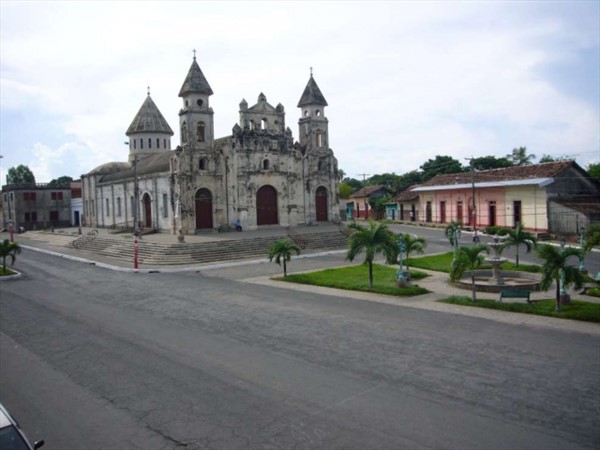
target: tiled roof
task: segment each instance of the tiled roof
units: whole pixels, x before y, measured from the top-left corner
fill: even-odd
[[[165,151],[159,153],[147,155],[138,159],[136,171],[138,177],[145,175],[150,175],[160,173],[169,172],[170,168],[170,159],[174,152],[175,151]],[[101,181],[102,183],[112,181],[131,179],[133,179],[134,174],[134,170],[131,163],[120,163],[124,169],[110,173],[102,177]]]
[[[298,104],[298,107],[302,107],[308,105],[319,105],[326,106],[328,105],[324,97],[316,83],[312,75],[311,74],[310,78]]]
[[[209,84],[196,61],[195,56],[192,63],[185,80],[180,90],[179,97],[183,97],[190,93],[199,93],[209,95],[213,95],[213,92]]]
[[[164,133],[172,136],[174,133],[161,113],[151,98],[149,94],[148,94],[140,109],[133,120],[126,133],[127,136],[137,133],[143,132],[146,133]]]
[[[354,198],[361,198],[368,197],[374,193],[384,188],[385,187],[380,185],[377,185],[373,186],[368,186],[359,189],[348,197],[349,199]]]
[[[416,185],[413,185],[403,191],[394,197],[394,201],[397,202],[401,202],[413,200],[419,197],[419,193],[412,191],[413,187],[416,187]]]
[[[587,202],[572,202],[574,201],[556,199],[552,201],[579,212],[583,214],[600,214],[600,199],[596,198],[595,201]]]
[[[539,164],[513,167],[475,172],[473,176],[476,183],[512,180],[551,178],[567,168],[575,166],[574,161],[559,161]],[[422,184],[418,187],[437,186],[471,183],[472,178],[472,172],[462,172],[464,173],[444,174],[438,175]]]

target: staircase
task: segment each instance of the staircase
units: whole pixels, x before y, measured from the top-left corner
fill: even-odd
[[[253,258],[267,258],[270,246],[275,240],[290,238],[296,242],[301,248],[301,254],[313,253],[346,248],[347,244],[347,237],[338,231],[329,231],[325,232],[309,232],[250,238],[189,243],[159,243],[141,238],[138,244],[138,261],[145,266],[176,266],[195,265],[207,263],[231,261]],[[92,239],[79,244],[77,248],[116,260],[131,262],[134,256],[134,240],[97,235]],[[43,240],[57,246],[71,246],[76,236],[65,236],[57,237],[51,236],[47,233],[38,236],[31,233],[29,238]]]

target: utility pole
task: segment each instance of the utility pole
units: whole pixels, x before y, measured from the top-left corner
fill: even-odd
[[[365,216],[365,220],[369,219],[368,218],[367,198],[366,191],[366,177],[371,175],[369,174],[364,173],[362,174],[357,174],[357,176],[362,176],[363,178],[363,192],[364,196]]]
[[[470,161],[471,171],[472,198],[472,215],[473,237],[473,242],[479,242],[479,238],[477,234],[477,219],[476,208],[475,193],[474,170],[474,158],[473,157],[469,158],[465,158],[465,160]]]
[[[134,200],[133,217],[134,225],[133,229],[134,239],[134,269],[138,269],[139,242],[138,240],[139,236],[138,219],[138,190],[137,167],[137,155],[134,155],[133,167],[134,185]]]

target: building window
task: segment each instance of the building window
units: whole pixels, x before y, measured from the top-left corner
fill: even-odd
[[[152,147],[152,142],[151,138],[148,138],[148,148],[151,149]]]
[[[160,139],[158,138],[156,138],[156,147],[159,148],[160,148]]]
[[[304,110],[304,117],[308,117],[309,116],[309,112],[308,110]]]
[[[51,222],[57,222],[59,219],[59,212],[55,210],[49,212],[49,218]]]
[[[121,199],[119,196],[117,199],[117,216],[120,217],[121,217],[122,213],[121,203]]]
[[[202,107],[203,105],[203,101],[202,99],[198,99],[196,103],[197,103],[198,107]]]
[[[36,199],[36,192],[25,192],[24,191],[23,196],[24,201],[35,201]]]
[[[93,200],[91,200],[91,216],[95,216],[95,201]]]
[[[184,122],[181,126],[181,139],[182,143],[187,143],[187,124]]]
[[[167,142],[165,137],[163,140],[163,148],[167,149]]]
[[[254,120],[251,119],[249,122],[249,128],[250,130],[254,130],[255,128],[255,124]]]
[[[140,138],[140,149],[143,149],[144,147],[143,142],[143,138]]]
[[[136,213],[135,206],[134,196],[131,196],[130,199],[130,206],[132,215],[135,216]]]
[[[166,218],[168,217],[168,196],[165,192],[163,195],[163,217]]]
[[[265,118],[264,117],[261,121],[261,128],[262,130],[266,130],[267,128],[267,119]]]
[[[316,136],[316,146],[318,147],[322,147],[323,145],[323,135],[322,131],[318,130],[317,129]]]
[[[207,170],[207,159],[205,158],[201,158],[199,162],[199,170]]]
[[[63,192],[51,192],[51,200],[63,200]]]
[[[106,215],[107,217],[110,216],[109,200],[107,197],[106,202]]]
[[[133,148],[136,149],[137,149],[137,142],[134,138],[133,140]]]
[[[264,159],[263,162],[262,166],[263,170],[269,170],[270,166],[270,161],[268,159]]]
[[[198,122],[197,125],[197,136],[198,142],[205,142],[205,123],[203,122]]]
[[[316,110],[315,113],[316,116],[319,117],[321,116],[321,112],[320,110]]]

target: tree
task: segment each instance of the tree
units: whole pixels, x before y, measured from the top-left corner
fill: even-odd
[[[392,202],[392,196],[388,194],[384,194],[386,195],[370,198],[369,199],[369,203],[372,209],[376,214],[376,219],[379,220],[383,218],[386,209],[386,205]]]
[[[568,261],[572,256],[581,257],[581,250],[572,247],[562,248],[557,248],[547,244],[538,247],[537,254],[545,262],[542,266],[542,279],[540,283],[540,288],[547,291],[554,280],[556,284],[556,311],[560,311],[561,281],[564,275],[564,282],[565,286],[573,284],[577,290],[583,286],[583,277],[579,269],[569,264]]]
[[[508,158],[504,157],[498,158],[494,156],[485,156],[483,157],[473,158],[471,162],[475,170],[479,171],[492,169],[505,168],[513,166],[513,164]]]
[[[510,160],[511,160],[513,164],[519,166],[528,165],[532,164],[532,161],[537,157],[533,154],[527,154],[527,147],[520,147],[512,149],[512,153],[506,156]]]
[[[464,246],[460,247],[457,255],[452,262],[450,274],[451,281],[458,281],[467,270],[471,271],[472,301],[476,302],[475,276],[474,271],[478,269],[484,262],[483,252],[487,252],[487,247],[483,244],[477,244],[470,246]]]
[[[420,184],[423,181],[421,172],[417,171],[418,170],[413,170],[402,175],[398,177],[396,181],[393,186],[394,192],[399,193],[416,184]]]
[[[422,255],[427,244],[425,238],[416,236],[409,233],[404,234],[400,233],[398,237],[403,239],[406,257],[404,260],[405,262],[406,271],[408,272],[409,270],[408,260],[411,254]],[[393,259],[395,262],[397,259],[397,255]],[[396,246],[396,252],[398,252],[398,248]]]
[[[283,261],[284,277],[287,277],[287,269],[286,262],[290,261],[291,259],[292,252],[296,252],[298,256],[300,253],[300,249],[294,242],[289,239],[284,239],[282,240],[278,240],[273,243],[270,248],[269,255],[269,261],[272,261],[275,257],[275,263],[281,266],[281,261]]]
[[[430,159],[420,166],[422,173],[422,181],[425,182],[437,175],[442,174],[447,174],[463,172],[464,169],[460,162],[450,156],[442,156],[438,155],[434,159]]]
[[[27,165],[20,165],[18,166],[9,168],[8,170],[6,179],[8,184],[31,183],[35,183],[35,178],[32,172]]]
[[[11,265],[13,265],[16,259],[17,254],[21,253],[21,248],[18,243],[9,241],[8,239],[4,239],[0,247],[0,256],[2,260],[3,273],[7,273],[6,263],[6,259],[10,257],[11,259]]]
[[[562,161],[566,161],[571,159],[568,155],[556,156],[552,156],[547,154],[543,154],[541,158],[540,158],[538,162],[541,163],[557,162]]]
[[[516,266],[518,269],[519,263],[519,247],[525,244],[527,253],[528,253],[537,246],[537,238],[531,233],[525,231],[522,223],[519,221],[514,229],[507,229],[506,232],[507,237],[504,242],[503,247],[508,247],[515,246],[516,254]]]
[[[600,247],[600,225],[592,225],[587,228],[585,235],[585,243],[583,247],[583,252],[590,252],[594,247]]]
[[[367,185],[382,185],[388,187],[390,190],[395,185],[400,177],[394,173],[386,173],[378,175],[374,175],[367,179]]]
[[[344,178],[342,182],[347,184],[351,186],[355,192],[359,189],[363,187],[363,183],[360,181],[356,179],[346,177],[348,178]]]
[[[587,171],[590,176],[594,178],[598,181],[600,182],[600,163],[590,163],[587,167]]]
[[[73,182],[74,181],[72,177],[68,176],[61,176],[61,177],[51,180],[48,184],[48,186],[53,187],[69,186],[71,182]]]
[[[385,224],[376,222],[369,220],[369,227],[356,224],[347,225],[352,231],[349,237],[349,249],[346,256],[346,260],[353,261],[356,256],[364,251],[366,255],[364,263],[368,265],[369,287],[373,289],[373,271],[372,266],[375,255],[380,253],[385,255],[388,263],[393,262],[394,258],[397,254],[396,245],[393,232],[390,231]]]
[[[339,184],[339,190],[340,198],[345,199],[347,199],[354,191],[354,189],[348,184],[344,182],[343,182]]]
[[[450,245],[457,250],[458,248],[458,233],[460,233],[461,227],[461,223],[458,221],[452,221],[446,226],[445,231],[445,235],[449,241]]]
[[[340,182],[345,178],[346,174],[342,169],[338,169],[337,171],[337,175],[338,179]]]

